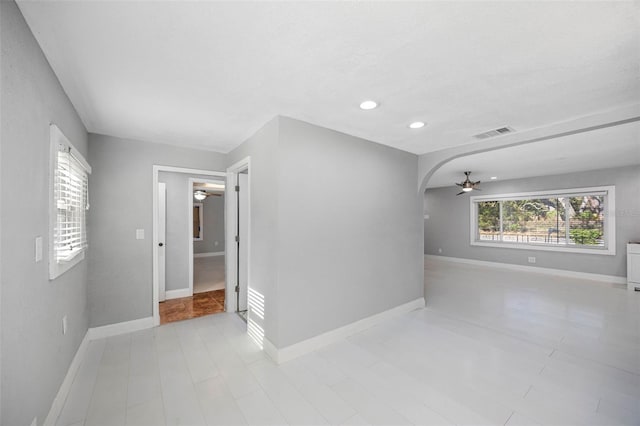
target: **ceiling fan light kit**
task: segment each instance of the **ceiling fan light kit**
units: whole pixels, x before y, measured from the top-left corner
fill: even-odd
[[[461,187],[462,191],[455,195],[461,195],[465,193],[470,192],[474,190],[479,190],[478,186],[481,182],[479,181],[474,182],[470,180],[470,176],[471,172],[469,171],[465,171],[467,172],[464,172],[466,179],[461,183],[456,183],[456,185]]]

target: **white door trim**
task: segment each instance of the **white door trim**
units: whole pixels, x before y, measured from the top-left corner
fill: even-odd
[[[158,207],[154,213],[154,214],[158,221],[158,242],[166,243],[166,184],[158,182],[158,189],[162,188],[162,191],[158,191]],[[158,253],[158,263],[156,268],[158,269],[158,278],[159,302],[166,300],[166,248],[163,246],[161,250],[158,245],[157,247]],[[162,256],[159,254],[161,253],[165,254]],[[162,257],[162,262],[159,261]],[[162,208],[165,210],[162,212]]]
[[[158,269],[158,220],[157,216],[158,204],[158,184],[159,172],[173,172],[197,175],[214,176],[226,178],[227,173],[214,171],[171,166],[153,165],[152,170],[152,193],[153,197],[152,208],[153,230],[152,253],[152,260],[153,264],[152,271],[152,308],[154,325],[160,325],[159,306]]]
[[[193,221],[188,219],[188,232],[187,236],[188,242],[188,254],[189,264],[188,271],[189,275],[188,279],[189,285],[189,294],[187,297],[193,296],[194,278],[194,267],[193,238]],[[188,180],[187,201],[187,217],[190,218],[192,214],[192,209],[194,204],[193,191],[193,186],[194,182],[213,183],[219,184],[222,181],[225,185],[225,191],[226,189],[226,183],[225,179],[212,180],[199,178],[190,177]],[[199,202],[199,204],[203,205],[204,201],[203,202]],[[224,176],[226,174],[222,173],[220,174]],[[201,218],[202,216],[202,209],[201,211]],[[226,240],[225,245],[226,247]]]
[[[248,288],[251,287],[251,264],[250,260],[251,256],[251,225],[251,210],[250,206],[251,200],[251,183],[250,156],[239,161],[227,168],[227,183],[225,195],[226,201],[225,217],[226,219],[226,241],[225,246],[226,256],[226,294],[234,297],[225,296],[225,312],[235,312],[236,299],[235,290],[235,286],[237,282],[237,274],[236,267],[238,256],[237,244],[235,242],[235,235],[237,227],[237,209],[238,195],[235,190],[235,186],[238,182],[237,175],[241,172],[249,169],[247,189],[248,193],[248,209],[247,242],[248,247],[247,264],[247,274]]]

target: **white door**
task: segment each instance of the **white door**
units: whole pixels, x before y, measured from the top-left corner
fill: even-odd
[[[248,237],[247,233],[248,225],[248,204],[249,200],[248,195],[248,173],[238,173],[238,184],[240,188],[238,195],[238,234],[239,238],[238,247],[238,283],[239,287],[238,304],[238,311],[247,311],[248,289]]]
[[[158,275],[159,297],[160,303],[166,299],[165,292],[166,282],[165,284],[166,257],[165,248],[166,238],[166,184],[159,181],[158,186],[158,266]]]

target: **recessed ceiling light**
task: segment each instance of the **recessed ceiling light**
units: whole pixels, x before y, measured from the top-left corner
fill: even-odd
[[[490,177],[491,180],[495,180],[498,178],[495,176]]]
[[[420,121],[418,121],[411,123],[409,126],[409,128],[413,129],[417,129],[421,128],[425,126],[425,123]]]
[[[360,108],[364,110],[370,110],[375,109],[378,105],[375,101],[369,100],[365,100],[367,101],[363,101],[360,105]]]

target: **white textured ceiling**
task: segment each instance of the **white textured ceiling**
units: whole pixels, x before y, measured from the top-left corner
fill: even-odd
[[[455,159],[445,164],[433,174],[427,184],[428,188],[451,186],[454,192],[458,187],[454,183],[464,181],[464,171],[472,171],[471,180],[487,183],[493,175],[501,180],[560,174],[635,165],[640,165],[640,121],[571,135],[467,156]]]
[[[475,142],[472,135],[506,125],[522,131],[639,102],[640,26],[638,2],[298,2],[19,1],[19,6],[89,132],[229,152],[276,115],[285,115],[418,154]],[[363,99],[376,99],[381,107],[368,113],[357,109]],[[415,119],[429,123],[421,130],[410,130],[406,126]]]

